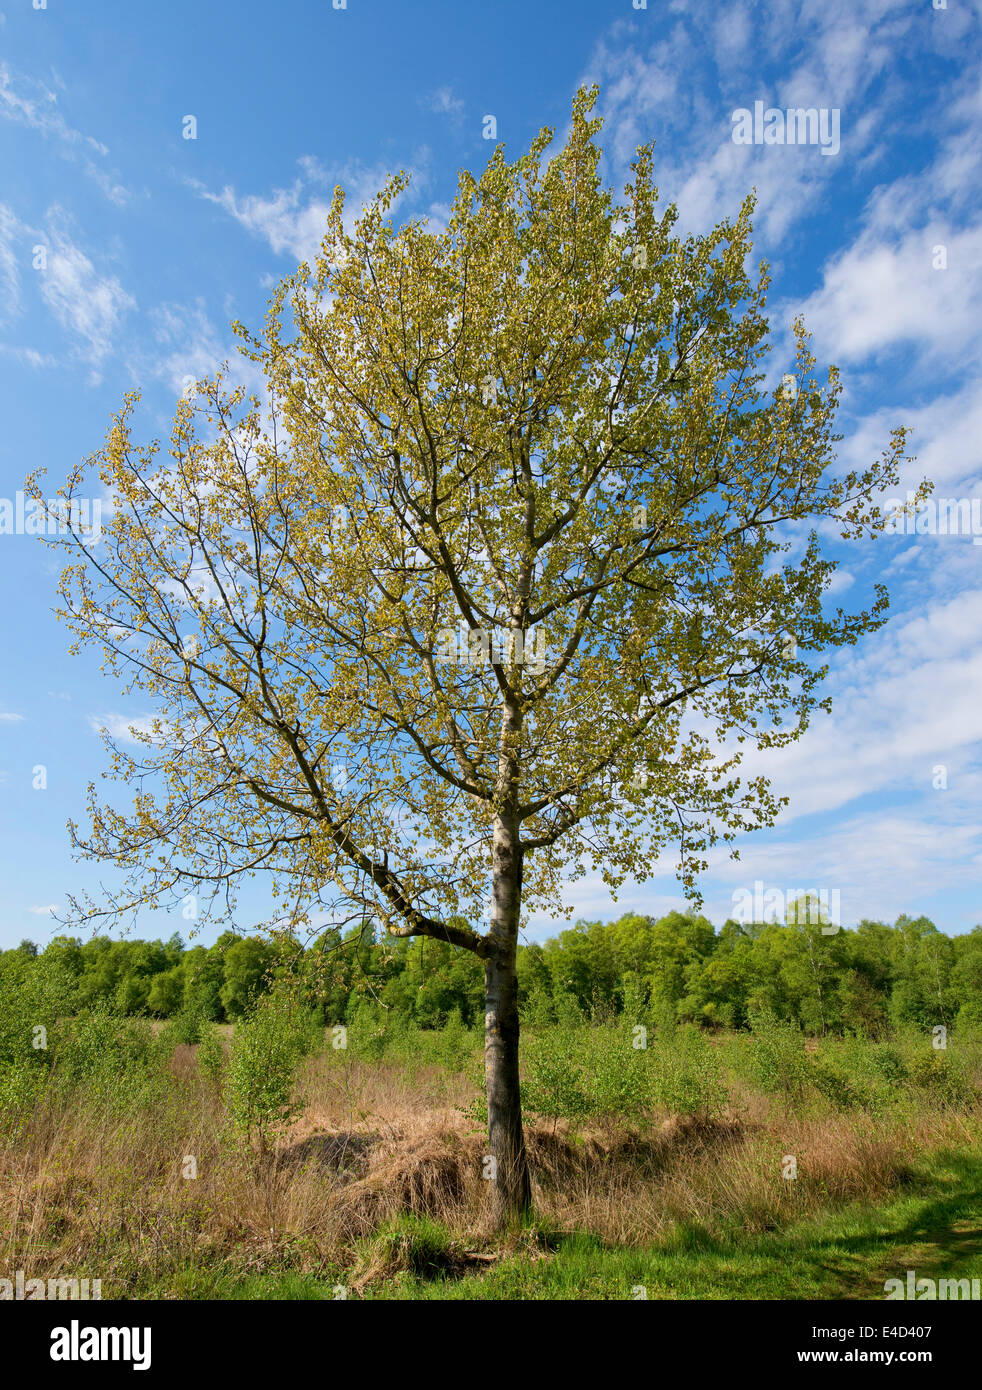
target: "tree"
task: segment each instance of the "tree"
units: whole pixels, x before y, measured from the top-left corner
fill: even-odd
[[[170,1017],[179,1013],[183,1003],[185,988],[185,972],[183,967],[176,966],[153,976],[146,998],[146,1006],[150,1012],[162,1017]]]
[[[611,933],[599,922],[578,921],[571,930],[564,931],[556,938],[546,943],[543,956],[552,978],[554,997],[566,993],[574,1000],[580,1012],[588,1017],[592,1010],[610,1008],[615,1000],[618,983],[618,971],[614,943]]]
[[[612,890],[677,845],[680,879],[694,899],[708,848],[773,820],[779,805],[763,776],[741,785],[739,741],[774,748],[799,737],[819,699],[819,651],[856,640],[886,620],[882,585],[868,611],[825,613],[821,602],[835,566],[805,522],[830,518],[843,537],[872,536],[885,525],[873,495],[896,483],[905,432],[896,430],[881,459],[862,472],[833,473],[838,375],[818,383],[802,324],[790,384],[764,389],[766,266],[749,278],[753,199],[704,238],[675,236],[676,209],[659,210],[650,149],[640,147],[621,203],[602,184],[593,90],[577,94],[567,143],[548,160],[549,129],[512,165],[498,146],[479,180],[464,171],[445,231],[392,222],[392,204],[407,182],[398,174],[346,232],[343,191],[336,189],[319,257],[276,288],[261,336],[236,325],[244,355],[265,380],[266,401],[226,387],[222,373],[177,405],[168,458],[134,441],[131,395],[92,461],[114,502],[99,545],[77,532],[65,540],[83,552],[63,576],[64,612],[78,640],[103,646],[110,668],[158,706],[138,753],[110,744],[114,772],[138,789],[131,815],[90,795],[91,830],[71,829],[81,854],[114,861],[129,876],[109,906],[78,901],[75,912],[122,912],[190,891],[227,914],[241,878],[270,871],[277,924],[290,930],[326,907],[338,925],[368,916],[398,937],[428,936],[474,953],[484,965],[490,1172],[501,1219],[528,1208],[531,1188],[521,1120],[516,949],[524,913],[558,908],[562,883],[596,867]],[[793,564],[777,560],[795,537],[803,542]]]
[[[956,1021],[959,1026],[978,1027],[982,1022],[982,926],[977,925],[969,934],[955,938],[952,943],[954,962],[951,972],[951,986],[954,998],[959,1004]]]
[[[187,952],[183,962],[183,994],[181,1005],[186,1012],[198,1014],[207,1020],[216,1021],[222,1018],[221,990],[224,980],[224,959],[217,949],[196,946]]]
[[[269,982],[269,971],[274,960],[268,943],[253,938],[245,938],[234,942],[226,951],[224,957],[224,982],[220,991],[220,999],[227,1018],[240,1018],[265,990]]]
[[[654,924],[651,931],[649,971],[651,1003],[656,1013],[668,1012],[674,1018],[688,992],[687,987],[699,963],[713,952],[715,945],[715,934],[711,923],[702,917],[672,911]]]

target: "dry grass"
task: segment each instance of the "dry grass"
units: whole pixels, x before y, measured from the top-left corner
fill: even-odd
[[[495,1247],[482,1162],[484,1133],[463,1111],[472,1094],[467,1082],[436,1067],[413,1071],[392,1063],[312,1061],[305,1074],[303,1117],[282,1134],[273,1152],[262,1158],[226,1137],[218,1098],[196,1071],[193,1048],[181,1047],[172,1058],[170,1090],[164,1101],[124,1117],[66,1107],[40,1109],[28,1131],[0,1156],[0,1275],[21,1268],[38,1278],[74,1270],[102,1277],[105,1296],[130,1293],[179,1269],[214,1263],[243,1272],[288,1268],[304,1273],[346,1267],[362,1281],[392,1267],[392,1251],[367,1261],[358,1244],[406,1214],[442,1222],[462,1263],[488,1257]],[[571,1135],[564,1125],[528,1128],[538,1225],[554,1231],[590,1230],[608,1243],[638,1246],[654,1243],[684,1222],[710,1230],[738,1227],[752,1234],[776,1228],[790,1217],[857,1199],[878,1201],[902,1184],[915,1153],[969,1137],[968,1121],[948,1112],[874,1119],[863,1114],[786,1119],[765,1097],[737,1088],[723,1120],[664,1117],[641,1135],[614,1126]],[[797,1181],[782,1178],[782,1161],[790,1154],[798,1161]],[[189,1157],[196,1162],[197,1178],[184,1177]]]

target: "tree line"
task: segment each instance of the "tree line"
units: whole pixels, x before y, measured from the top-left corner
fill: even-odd
[[[752,1014],[764,1009],[814,1035],[850,1032],[877,1037],[898,1026],[982,1025],[982,925],[962,936],[948,937],[927,918],[901,915],[893,925],[865,919],[854,929],[831,930],[817,922],[747,923],[727,920],[718,931],[704,915],[673,910],[660,918],[631,912],[610,923],[582,920],[543,943],[525,944],[518,949],[519,1006],[526,1021],[537,1023],[619,1016],[698,1023],[708,1028],[744,1028]],[[484,974],[478,957],[448,943],[430,939],[392,940],[368,921],[359,927],[325,930],[305,947],[291,934],[266,938],[225,932],[212,946],[186,945],[177,933],[166,941],[58,936],[42,951],[31,941],[0,954],[0,975],[31,960],[34,968],[69,982],[73,1009],[107,1005],[123,1014],[172,1018],[185,1013],[218,1022],[234,1022],[278,982],[291,982],[322,1024],[411,1021],[421,1028],[441,1028],[454,1018],[470,1028],[483,1022]]]

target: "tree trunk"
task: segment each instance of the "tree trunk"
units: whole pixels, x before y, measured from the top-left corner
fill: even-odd
[[[495,1214],[499,1224],[506,1225],[521,1219],[531,1208],[531,1183],[523,1133],[519,1073],[519,1026],[516,957],[521,887],[521,855],[516,828],[499,823],[495,828],[492,937],[493,949],[485,964],[485,1061],[490,1163],[486,1175],[492,1184]]]
[[[499,955],[488,958],[485,967],[486,1013],[485,1056],[490,1168],[495,1214],[499,1224],[506,1225],[521,1218],[531,1208],[531,1187],[522,1122],[519,1075],[519,1027],[515,959],[512,951],[510,959]]]

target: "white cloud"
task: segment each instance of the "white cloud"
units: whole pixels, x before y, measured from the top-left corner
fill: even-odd
[[[87,255],[72,239],[68,231],[68,219],[61,208],[51,208],[46,219],[49,242],[46,268],[40,279],[41,295],[48,308],[74,344],[77,356],[92,365],[96,381],[99,367],[114,348],[122,320],[135,306],[135,301],[114,275],[99,273]]]
[[[0,343],[0,354],[6,357],[24,364],[34,369],[38,369],[57,365],[57,359],[50,354],[43,353],[36,349],[25,346],[18,346]]]
[[[80,160],[86,173],[101,189],[108,199],[119,206],[125,205],[130,193],[94,156],[103,159],[110,152],[102,142],[70,126],[58,108],[58,96],[41,82],[21,74],[14,74],[6,63],[0,63],[0,117],[38,132],[46,139],[51,139],[64,157]]]
[[[287,255],[299,262],[303,260],[312,261],[325,233],[330,206],[330,201],[317,198],[305,200],[302,182],[298,180],[291,189],[276,189],[270,197],[254,195],[237,196],[233,188],[226,185],[218,195],[201,188],[201,196],[219,206],[247,230],[265,240],[276,254]]]
[[[208,314],[203,300],[199,299],[190,305],[166,304],[156,307],[151,313],[157,341],[163,350],[154,362],[152,370],[178,394],[182,393],[188,376],[198,380],[213,375],[223,363],[235,354],[231,345],[224,343]]]
[[[936,222],[914,229],[892,245],[883,240],[876,229],[866,230],[853,244],[826,265],[822,286],[800,306],[807,324],[824,351],[840,362],[862,360],[893,348],[914,344],[921,357],[955,362],[960,369],[979,356],[978,326],[982,315],[982,281],[977,270],[982,261],[982,222],[960,231]],[[937,245],[946,248],[947,268],[934,268],[932,258]]]
[[[875,812],[854,816],[822,834],[803,841],[775,840],[743,846],[740,861],[712,864],[713,889],[707,892],[707,910],[716,923],[733,914],[733,891],[753,891],[755,880],[784,891],[813,889],[839,893],[842,925],[850,926],[865,918],[888,921],[948,887],[969,888],[978,881],[982,859],[982,824],[976,819],[960,823],[935,811]],[[720,881],[731,891],[718,890]]]
[[[840,658],[825,686],[833,701],[832,715],[816,715],[809,729],[797,742],[781,750],[745,750],[742,767],[747,777],[765,772],[777,793],[790,795],[791,803],[780,819],[783,825],[813,813],[838,810],[857,799],[878,792],[931,790],[932,769],[939,764],[973,763],[982,748],[982,704],[976,696],[982,680],[982,638],[973,619],[982,603],[982,589],[975,587],[893,618],[882,631],[866,638],[861,648]]]
[[[879,408],[855,422],[840,448],[841,463],[853,467],[866,467],[880,454],[894,425],[903,424],[912,430],[909,446],[916,459],[901,470],[900,493],[915,486],[925,475],[936,483],[936,497],[955,488],[971,488],[982,472],[982,380],[970,379],[956,389],[937,394],[925,404],[914,407],[905,402]]]
[[[134,736],[134,732],[148,734],[152,732],[154,717],[149,715],[133,717],[114,712],[103,714],[93,714],[88,716],[88,721],[93,731],[99,733],[107,732],[114,741],[140,746],[144,746]]]
[[[456,124],[461,121],[465,105],[463,100],[454,96],[452,89],[448,86],[442,86],[426,95],[422,100],[422,105],[428,110],[436,114],[448,115]]]
[[[61,910],[58,904],[31,906],[28,909],[31,914],[38,916],[54,916]]]
[[[20,278],[18,266],[18,256],[15,245],[24,230],[8,205],[0,204],[0,318],[7,321],[18,312],[20,305]]]
[[[276,254],[285,256],[297,263],[305,260],[312,265],[326,231],[331,199],[313,189],[320,186],[343,186],[346,196],[344,220],[346,230],[350,230],[362,211],[383,188],[392,171],[381,165],[369,166],[354,162],[334,170],[325,170],[313,156],[304,156],[298,162],[304,174],[288,188],[276,188],[268,195],[238,195],[229,184],[216,194],[194,179],[189,182],[201,197],[219,206],[248,231],[264,240]],[[429,153],[425,147],[416,152],[412,165],[407,170],[412,179],[411,188],[392,201],[390,212],[394,210],[410,191],[415,198],[429,183],[428,165]]]
[[[606,120],[603,142],[615,183],[619,183],[639,143],[655,139],[655,179],[665,199],[677,202],[683,231],[703,232],[737,209],[752,185],[758,197],[755,231],[758,244],[779,245],[796,222],[818,213],[833,184],[836,192],[860,170],[880,165],[900,133],[930,124],[929,136],[950,139],[943,185],[970,197],[979,180],[971,177],[978,154],[978,83],[967,61],[964,74],[927,118],[922,97],[896,68],[896,54],[910,41],[916,23],[918,48],[926,56],[951,53],[951,28],[940,14],[919,25],[913,9],[890,0],[785,0],[765,5],[730,5],[710,20],[703,0],[674,0],[667,12],[614,22],[592,52],[583,78],[600,83],[599,107]],[[841,112],[841,152],[824,158],[816,147],[733,145],[731,113],[761,100],[766,106],[827,108]],[[888,204],[902,218],[908,203],[887,193]]]

